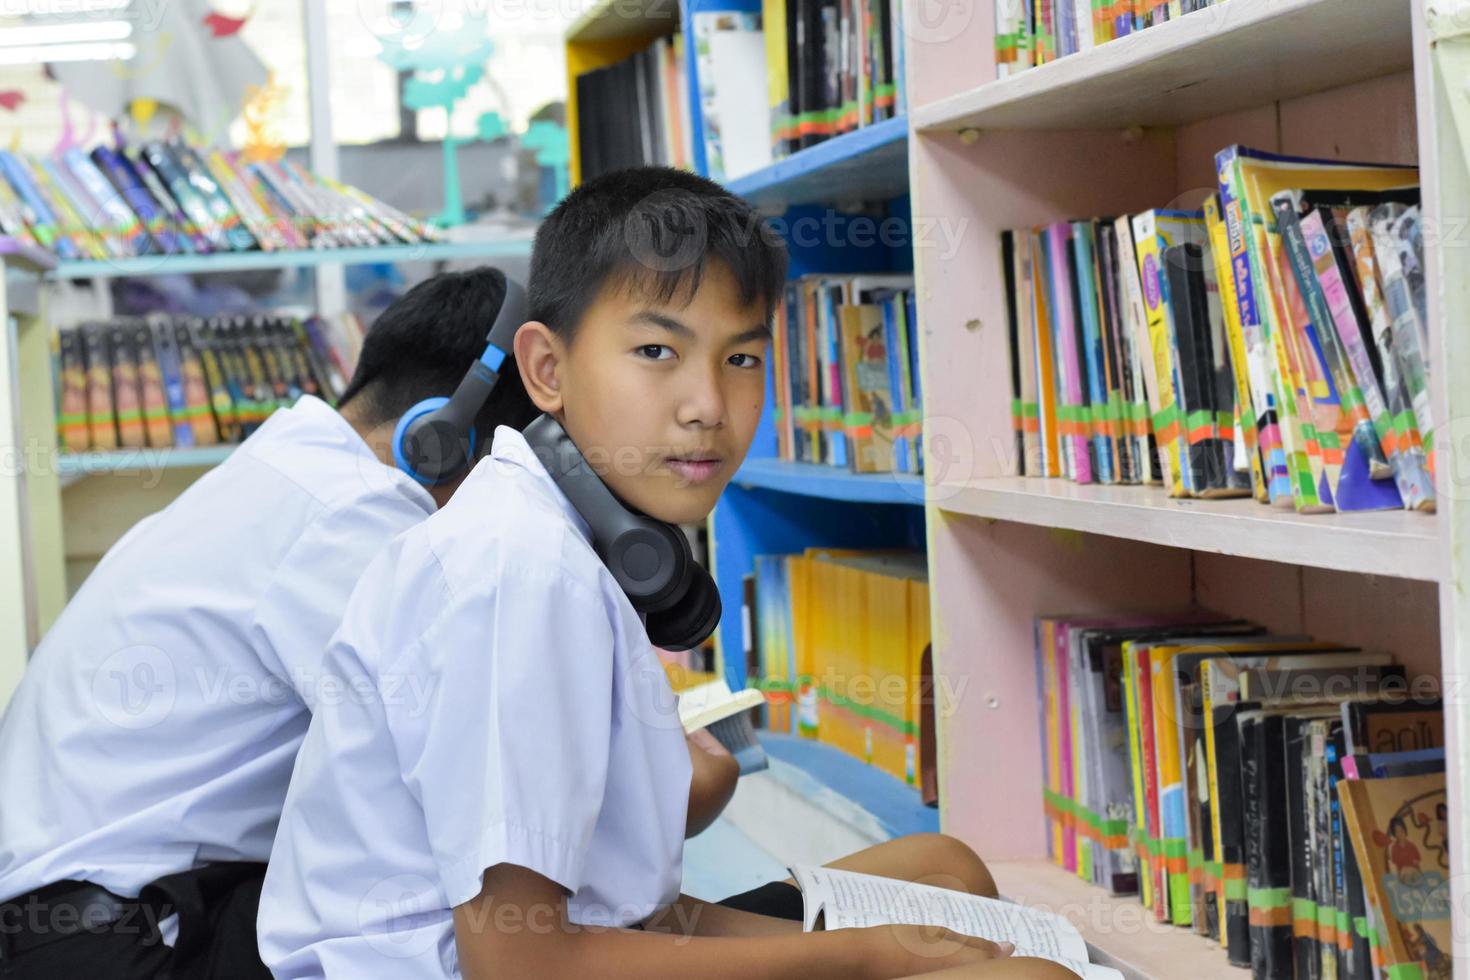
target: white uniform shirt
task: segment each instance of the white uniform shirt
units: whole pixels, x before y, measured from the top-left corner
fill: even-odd
[[[0,723],[0,901],[61,879],[86,879],[129,897],[160,877],[215,861],[267,859],[295,757],[309,720],[308,707],[321,678],[321,659],[357,577],[378,549],[436,509],[428,491],[380,461],[345,420],[326,403],[309,396],[276,413],[229,458],[157,514],[138,523],[106,555],[42,641]]]
[[[258,926],[262,956],[277,978],[460,977],[451,909],[479,895],[484,871],[503,862],[526,867],[566,887],[574,922],[628,926],[678,897],[691,765],[673,693],[640,619],[590,545],[587,527],[516,430],[500,427],[490,457],[482,460],[443,510],[395,540],[363,573],[325,659],[348,695],[318,707],[299,756],[261,898]]]

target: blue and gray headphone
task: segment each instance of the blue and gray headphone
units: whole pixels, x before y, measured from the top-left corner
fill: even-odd
[[[653,519],[626,506],[607,488],[554,417],[541,415],[524,429],[524,437],[559,488],[591,528],[594,549],[644,620],[651,643],[671,651],[698,647],[717,627],[723,609],[718,591],[708,572],[694,560],[687,538],[678,526]],[[498,382],[502,367],[511,355],[515,334],[529,318],[525,289],[507,276],[505,298],[488,335],[486,350],[470,368],[451,396],[431,398],[414,405],[397,423],[393,440],[394,459],[399,468],[422,484],[433,485],[458,477],[471,467],[478,439],[473,423]]]

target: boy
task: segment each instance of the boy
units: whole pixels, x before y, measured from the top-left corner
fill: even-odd
[[[398,416],[420,399],[450,393],[479,353],[505,292],[503,274],[485,267],[422,282],[386,310],[366,335],[357,368],[338,410],[309,395],[274,415],[224,462],[159,513],[136,524],[104,557],[40,644],[0,726],[0,969],[0,978],[206,976],[220,962],[242,970],[232,976],[266,976],[255,949],[255,903],[292,767],[314,699],[330,694],[321,687],[320,658],[363,566],[393,536],[429,516],[453,494],[453,485],[425,489],[393,467],[390,440]],[[518,379],[508,379],[478,419],[485,432],[498,423],[522,425],[534,415]]]
[[[491,449],[444,510],[399,537],[365,569],[323,663],[338,685],[370,694],[319,708],[300,754],[268,871],[259,923],[262,955],[279,978],[624,977],[901,977],[949,968],[986,977],[1056,978],[1072,974],[1036,961],[992,959],[1008,951],[979,940],[905,927],[802,934],[797,923],[690,900],[678,894],[691,762],[668,683],[636,612],[590,546],[590,529],[521,434],[502,426]],[[659,520],[681,523],[704,518],[745,456],[761,412],[770,313],[784,282],[786,257],[747,206],[707,180],[674,170],[648,168],[607,175],[573,192],[543,221],[533,253],[529,321],[515,337],[514,358],[531,400],[559,423],[622,504]],[[392,693],[413,680],[427,696],[410,704]]]

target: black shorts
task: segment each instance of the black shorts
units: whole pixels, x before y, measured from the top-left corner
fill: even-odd
[[[718,905],[776,918],[798,921],[803,920],[803,899],[801,891],[794,885],[784,880],[766,884],[720,901]]]

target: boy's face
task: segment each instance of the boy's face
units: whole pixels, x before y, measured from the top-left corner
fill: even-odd
[[[698,291],[688,305],[660,304],[625,289],[605,290],[587,311],[560,360],[561,412],[553,412],[605,482],[627,504],[657,519],[681,524],[705,518],[746,455],[761,415],[765,393],[765,361],[771,337],[761,308],[741,305],[736,280],[720,262],[708,263]]]

